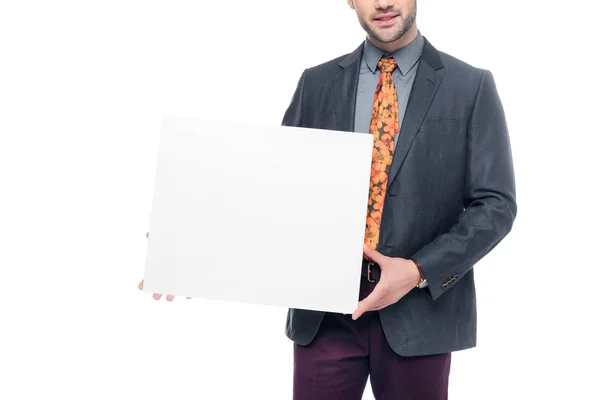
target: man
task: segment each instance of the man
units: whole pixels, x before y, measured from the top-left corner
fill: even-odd
[[[365,257],[359,305],[353,316],[294,309],[288,311],[286,335],[294,341],[294,399],[352,400],[361,398],[369,375],[375,399],[439,400],[447,398],[451,352],[476,346],[476,305],[473,266],[496,246],[511,230],[517,211],[514,176],[509,138],[503,110],[491,73],[471,66],[437,50],[420,34],[416,24],[416,0],[347,0],[366,33],[366,40],[352,53],[304,70],[283,120],[283,125],[362,132],[374,135],[373,159],[364,248]]]
[[[451,353],[476,346],[476,304],[473,266],[496,246],[510,231],[517,212],[514,176],[509,138],[503,110],[491,73],[471,66],[435,49],[420,33],[416,24],[416,0],[347,0],[367,34],[366,40],[353,52],[304,71],[283,119],[283,125],[362,132],[374,136],[373,162],[366,225],[363,270],[359,304],[353,316],[294,309],[288,311],[286,334],[294,343],[294,399],[354,400],[362,397],[369,376],[375,399],[439,400],[447,398]]]

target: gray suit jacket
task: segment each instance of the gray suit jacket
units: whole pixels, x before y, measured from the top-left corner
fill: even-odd
[[[509,136],[502,105],[491,72],[471,66],[436,49],[426,40],[401,128],[388,182],[378,249],[382,254],[393,257],[414,258],[421,266],[429,286],[424,289],[414,289],[395,304],[379,311],[381,322],[391,347],[400,355],[411,356],[450,352],[475,347],[477,330],[476,299],[473,266],[496,246],[511,230],[517,211],[514,174]],[[362,45],[353,52],[304,71],[283,119],[282,125],[347,131],[353,131],[355,100]],[[307,345],[315,338],[324,313],[308,310],[289,309],[285,334],[298,345]]]

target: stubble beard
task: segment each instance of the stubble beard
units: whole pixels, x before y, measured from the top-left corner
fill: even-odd
[[[377,32],[377,28],[372,26],[365,20],[360,19],[360,23],[362,27],[370,37],[382,43],[390,43],[398,40],[402,38],[411,27],[413,26],[416,19],[416,6],[411,12],[404,17],[401,13],[398,17],[402,23],[399,27],[398,31],[391,35],[386,31],[389,29],[381,29],[386,34],[382,35]]]

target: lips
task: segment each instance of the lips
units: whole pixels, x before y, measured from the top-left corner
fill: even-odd
[[[385,13],[387,14],[382,14],[374,18],[375,24],[376,23],[381,26],[386,26],[391,25],[397,20],[398,16],[398,14],[392,13]]]

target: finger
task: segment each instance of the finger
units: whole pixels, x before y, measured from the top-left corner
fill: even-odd
[[[163,294],[155,293],[154,292],[153,297],[156,300],[160,300],[160,299],[162,295]]]
[[[166,297],[166,300],[170,302],[173,301],[173,300],[175,296],[174,296],[170,294],[169,293]]]
[[[363,251],[366,257],[367,257],[373,261],[381,266],[384,261],[387,257],[376,251],[376,250],[372,249],[365,244],[363,246]]]
[[[364,313],[370,311],[366,309],[366,307],[363,302],[359,302],[359,303],[355,311],[353,312],[352,317],[353,320],[356,320],[361,317]]]
[[[376,286],[372,293],[364,299],[360,301],[355,311],[352,316],[353,319],[356,320],[366,312],[371,311],[377,310],[382,302],[387,292],[383,289],[381,285],[376,285]]]
[[[360,302],[356,309],[352,315],[353,320],[356,320],[366,313],[379,310],[383,308],[383,302],[384,301],[380,300],[371,304]]]
[[[139,291],[140,290],[143,290],[144,280],[145,279],[142,279],[138,286]]]
[[[186,297],[186,299],[191,299],[191,297]]]
[[[146,235],[147,238],[149,238],[149,232],[147,232]]]

